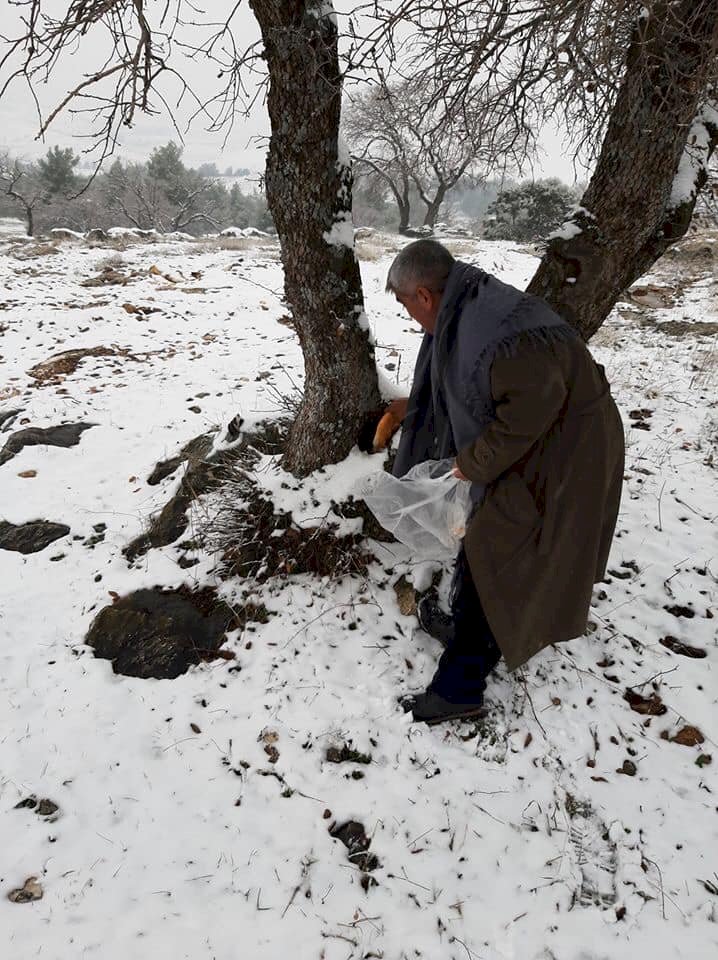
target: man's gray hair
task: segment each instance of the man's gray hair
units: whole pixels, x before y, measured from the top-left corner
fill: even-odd
[[[386,286],[387,292],[404,295],[415,293],[417,288],[422,286],[437,294],[443,292],[449,275],[455,262],[454,257],[443,245],[433,239],[421,239],[407,245],[395,258],[389,270]]]

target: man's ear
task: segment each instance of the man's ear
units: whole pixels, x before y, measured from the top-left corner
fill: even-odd
[[[419,285],[416,290],[416,295],[423,307],[427,308],[431,307],[433,300],[432,292],[427,288]]]

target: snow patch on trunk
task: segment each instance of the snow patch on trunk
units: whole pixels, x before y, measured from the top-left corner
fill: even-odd
[[[698,192],[697,182],[700,174],[708,162],[711,138],[710,127],[718,128],[718,103],[712,102],[703,105],[692,124],[687,139],[686,145],[677,170],[667,208],[673,210],[688,202],[694,200]]]

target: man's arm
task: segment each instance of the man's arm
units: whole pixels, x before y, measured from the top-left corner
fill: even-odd
[[[459,471],[466,479],[485,484],[492,482],[524,456],[533,445],[555,421],[567,395],[567,389],[560,364],[550,346],[525,347],[521,344],[516,354],[510,357],[500,356],[494,360],[491,372],[491,387],[496,407],[496,419],[488,426],[479,439],[459,452],[456,463]]]

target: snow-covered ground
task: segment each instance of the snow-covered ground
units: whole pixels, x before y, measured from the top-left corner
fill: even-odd
[[[283,318],[281,269],[273,242],[133,244],[121,253],[69,241],[46,247],[2,245],[0,256],[0,445],[23,427],[91,422],[75,447],[28,446],[0,467],[0,520],[65,522],[72,532],[35,554],[0,551],[0,931],[7,960],[86,958],[306,960],[460,960],[705,960],[718,954],[717,549],[716,430],[718,283],[711,257],[687,273],[675,259],[662,264],[633,299],[619,306],[592,345],[611,380],[625,420],[628,448],[624,497],[607,582],[596,589],[591,634],[539,655],[518,678],[499,669],[489,685],[487,721],[426,728],[406,722],[395,697],[429,680],[439,651],[410,615],[401,615],[393,585],[403,573],[424,587],[432,565],[414,563],[399,545],[371,545],[378,559],[364,578],[293,578],[256,588],[273,616],[229,637],[236,660],[205,663],[173,681],[118,676],[82,642],[94,615],[114,598],[144,586],[217,583],[228,598],[247,585],[216,580],[214,556],[182,570],[175,547],[154,549],[132,568],[120,552],[177,488],[178,474],[149,487],[151,468],[196,435],[241,413],[247,424],[277,415],[277,396],[301,379],[301,353]],[[399,386],[408,382],[420,337],[383,287],[392,244],[376,238],[364,244],[363,272],[368,312],[385,375]],[[259,464],[258,481],[300,520],[320,516],[379,463],[357,452],[299,486],[268,457]],[[516,285],[525,285],[537,261],[511,244],[460,242],[455,250]],[[330,826],[361,822],[378,862],[368,882]],[[40,381],[27,371],[63,350],[101,347],[71,372]],[[328,763],[327,748],[348,744],[372,762]],[[23,905],[6,897],[35,876],[43,898]],[[634,693],[666,707],[662,716],[638,713],[625,698]],[[107,267],[127,283],[82,286]],[[30,796],[50,799],[58,810],[15,806]],[[675,640],[706,654],[690,658]]]

